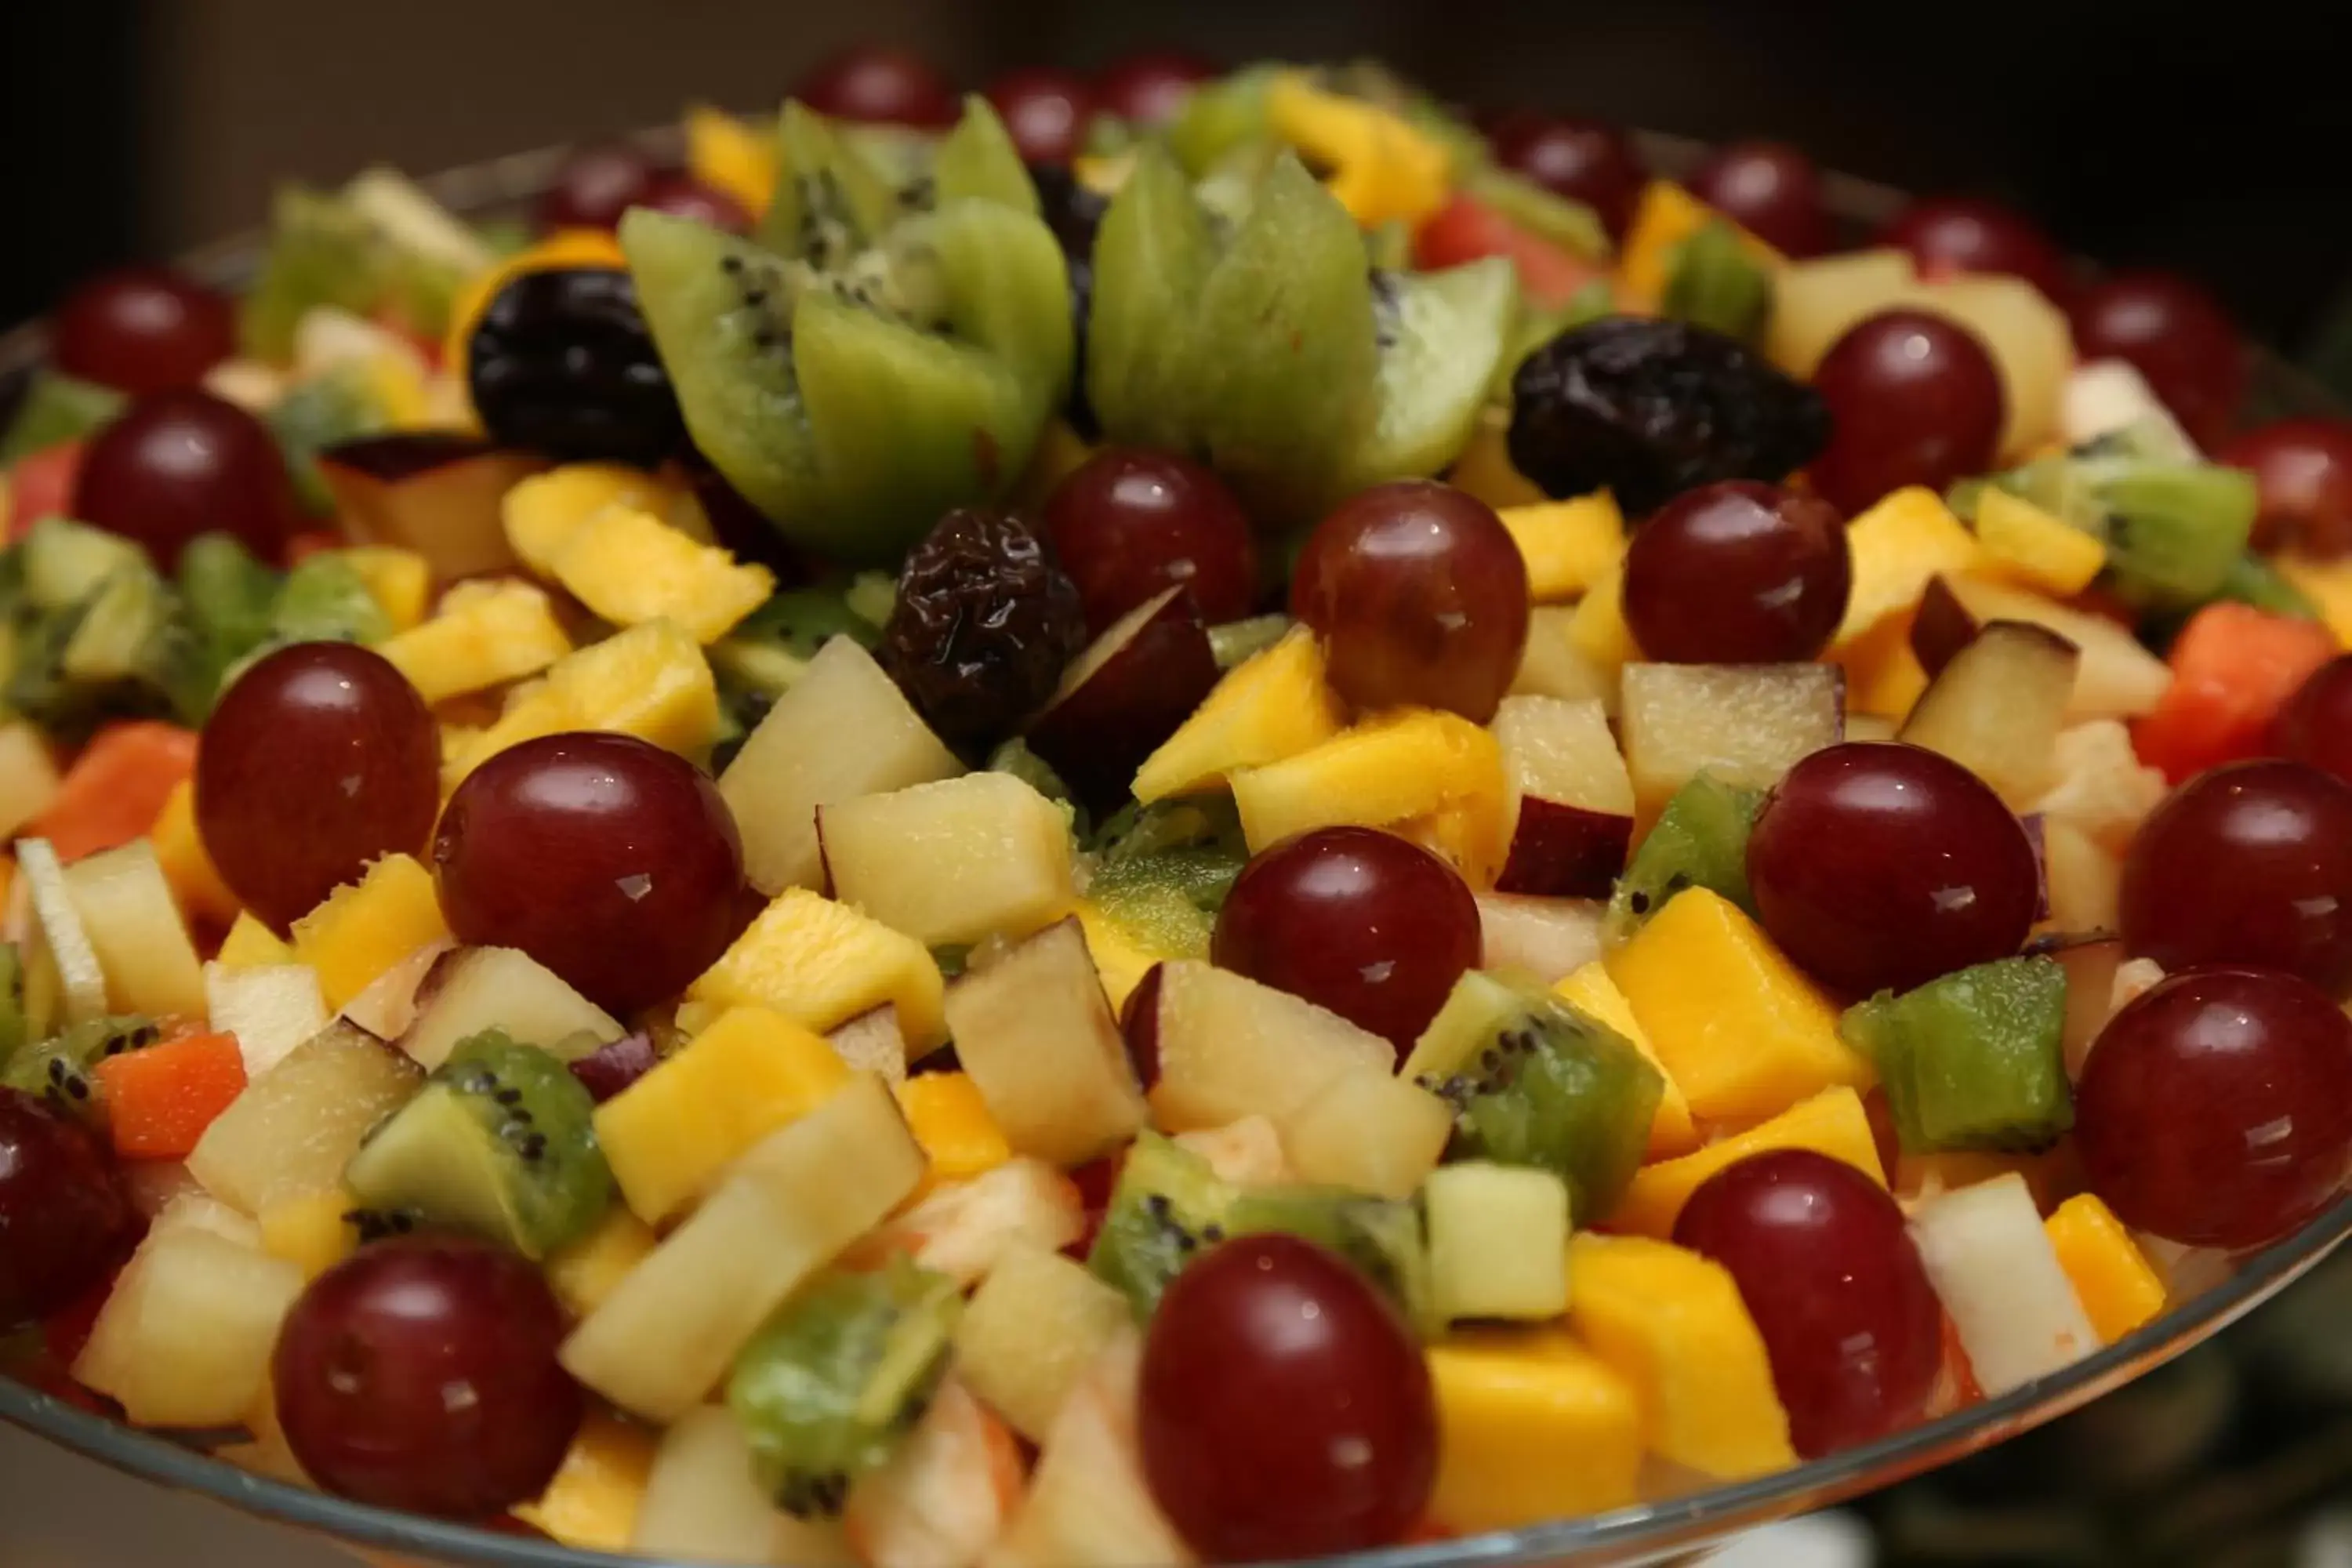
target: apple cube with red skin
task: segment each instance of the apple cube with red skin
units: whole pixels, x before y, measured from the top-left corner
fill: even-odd
[[[500,448],[478,438],[447,432],[410,432],[367,437],[330,447],[320,455],[319,466],[345,534],[356,542],[388,544],[414,550],[425,557],[438,581],[516,570],[519,565],[503,529],[502,504],[507,492],[520,481],[552,466],[540,456]]]
[[[1931,579],[1921,599],[1910,632],[1911,646],[1922,667],[1933,677],[1991,621],[2021,621],[2045,627],[2075,646],[2079,661],[2065,716],[2071,721],[2112,717],[2135,717],[2150,711],[2160,701],[2173,679],[2170,668],[2140,643],[2130,628],[2105,617],[2008,584],[1946,574]]]
[[[1625,864],[1633,826],[1634,792],[1601,702],[1521,695],[1504,699],[1491,727],[1501,748],[1507,786],[1507,811],[1513,824],[1507,858],[1495,887],[1499,893],[1605,899]]]
[[[1205,626],[1189,595],[1180,584],[1130,611],[1104,631],[1068,668],[1055,696],[1031,723],[1026,737],[1029,745],[1089,807],[1114,806],[1127,798],[1138,769],[1192,713],[1218,681],[1219,672]]]
[[[2045,792],[2056,779],[2056,744],[2070,704],[2081,659],[2076,646],[2052,629],[2031,623],[2001,620],[1989,623],[1935,675],[1899,731],[1897,739],[1938,752],[1965,766],[1992,787],[2013,810],[2021,810]]]

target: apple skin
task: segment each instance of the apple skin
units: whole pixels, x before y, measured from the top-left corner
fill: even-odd
[[[543,457],[504,449],[473,437],[452,433],[423,432],[367,437],[330,447],[319,456],[319,466],[345,533],[358,542],[379,542],[414,549],[425,556],[441,582],[517,570],[519,563],[506,539],[501,512],[504,497],[514,485],[553,466]]]
[[[1975,638],[1981,627],[1976,616],[1950,588],[1944,576],[1931,578],[1919,603],[1909,635],[1910,645],[1922,668],[1931,678],[1940,673],[1952,658]]]
[[[1032,722],[1025,736],[1031,750],[1055,770],[1089,808],[1113,807],[1127,798],[1139,766],[1193,712],[1220,678],[1205,626],[1181,586],[1167,590],[1111,625],[1069,668],[1059,691]]]
[[[1547,897],[1606,899],[1627,860],[1633,824],[1630,815],[1601,812],[1570,804],[1523,795],[1504,867],[1496,883],[1496,892]]]

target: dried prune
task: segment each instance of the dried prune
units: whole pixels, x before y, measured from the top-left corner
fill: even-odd
[[[950,744],[973,750],[1008,735],[1052,696],[1066,665],[1084,643],[1084,614],[1078,590],[1053,562],[1041,540],[1015,517],[961,509],[949,514],[907,557],[899,574],[897,600],[883,634],[881,662],[929,724]]]
[[[1565,331],[1528,357],[1515,375],[1507,451],[1518,470],[1550,495],[1565,498],[1608,487],[1629,516],[1643,517],[1684,490],[1726,479],[1779,480],[1812,459],[1827,443],[1832,419],[1821,397],[1736,341],[1685,322],[1612,316]]]
[[[471,337],[467,358],[471,396],[486,428],[498,442],[567,460],[615,460],[651,468],[680,447],[686,436],[679,404],[640,309],[631,274],[616,268],[578,268],[527,271],[506,284],[486,308]]]

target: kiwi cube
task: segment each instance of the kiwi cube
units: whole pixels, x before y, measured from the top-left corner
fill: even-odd
[[[1745,867],[1746,846],[1765,796],[1761,791],[1729,784],[1702,772],[1675,792],[1633,856],[1612,893],[1603,925],[1603,942],[1612,949],[1628,940],[1675,894],[1694,887],[1706,888],[1753,915],[1755,911]]]
[[[120,1014],[84,1021],[39,1044],[18,1047],[0,1068],[0,1085],[45,1100],[55,1110],[90,1125],[102,1125],[105,1115],[99,1081],[92,1069],[103,1058],[153,1044],[162,1037],[159,1026],[143,1016]]]
[[[1218,1177],[1205,1159],[1150,1131],[1142,1132],[1126,1156],[1087,1261],[1095,1275],[1126,1295],[1139,1321],[1148,1320],[1167,1286],[1197,1252],[1223,1239],[1236,1195],[1233,1188]]]
[[[1878,1069],[1903,1149],[1916,1153],[1953,1151],[2026,1152],[2047,1147],[2073,1125],[2073,1110],[2062,1050],[2066,995],[2064,968],[2048,956],[2021,956],[1983,963],[1948,974],[1899,995],[1885,992],[1848,1009],[1840,1025],[1844,1039],[1872,1058]]]

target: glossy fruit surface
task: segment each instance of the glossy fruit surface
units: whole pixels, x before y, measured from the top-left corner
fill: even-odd
[[[1528,621],[1528,586],[1524,557],[1491,506],[1435,480],[1404,480],[1371,487],[1344,502],[1317,525],[1299,558],[1291,585],[1291,613],[1323,637],[1331,685],[1347,700],[1365,709],[1412,705],[1448,709],[1482,724],[1490,720],[1517,669]]]
[[[1223,480],[1204,465],[1171,454],[1131,448],[1107,448],[1087,460],[1056,486],[1045,509],[1045,524],[1057,562],[1080,591],[1089,635],[1097,635],[1127,612],[1178,583],[1186,585],[1204,621],[1213,624],[1246,617],[1255,606],[1258,584],[1256,547],[1249,519]]]
[[[1937,312],[1895,309],[1864,320],[1836,341],[1815,369],[1811,384],[1829,407],[1833,426],[1828,445],[1808,469],[1817,491],[1850,515],[1856,515],[1887,494],[1910,484],[1941,490],[1957,479],[1983,473],[1993,467],[2007,406],[1999,373],[1987,348],[1971,331]]]
[[[328,1491],[369,1504],[458,1520],[482,1519],[539,1496],[560,1466],[582,1419],[583,1396],[555,1358],[565,1331],[562,1314],[539,1269],[517,1255],[472,1239],[419,1237],[369,1245],[311,1283],[286,1319],[272,1363],[277,1410],[289,1444],[307,1473]]]
[[[635,147],[615,143],[585,148],[568,158],[535,210],[539,225],[545,230],[577,229],[612,230],[630,207],[646,204],[662,174],[648,156]]]
[[[1419,1345],[1391,1306],[1362,1275],[1333,1253],[1289,1235],[1261,1235],[1223,1243],[1192,1264],[1171,1284],[1145,1333],[1137,1426],[1145,1475],[1155,1500],[1178,1530],[1206,1561],[1233,1563],[1301,1559],[1391,1545],[1420,1519],[1434,1480],[1438,1437],[1433,1393]]]
[[[300,510],[278,442],[258,418],[242,408],[200,390],[164,391],[139,400],[92,439],[80,470],[73,516],[142,543],[167,572],[186,542],[204,531],[229,531],[265,560],[274,560],[299,525]]]
[[[2105,1025],[2091,1051],[2075,1089],[2075,1138],[2089,1184],[2126,1224],[2186,1245],[2240,1249],[2282,1239],[2341,1193],[2352,1158],[2352,1023],[2326,996],[2299,979],[2270,971],[2217,967],[2177,973],[2129,1003]]]
[[[2200,447],[2214,447],[2225,437],[2244,393],[2249,370],[2246,353],[2230,316],[2204,288],[2178,274],[2144,269],[2116,274],[2083,288],[2070,304],[2069,316],[2076,353],[2082,361],[2117,357],[2132,363]]]
[[[2277,420],[2237,435],[2216,454],[2216,461],[2254,473],[2260,500],[2253,542],[2259,550],[2295,549],[2326,560],[2352,552],[2352,420],[2312,416]]]
[[[2339,999],[2352,994],[2352,785],[2306,763],[2269,758],[2210,769],[2179,787],[2142,823],[2126,856],[2119,895],[2122,930],[2128,953],[2152,959],[2168,972],[2201,965],[2242,964],[2294,973]]]
[[[11,1329],[58,1310],[93,1288],[126,1256],[136,1236],[137,1219],[112,1158],[88,1130],[55,1113],[40,1100],[12,1089],[0,1089],[0,1330]]]
[[[1478,907],[1465,884],[1441,858],[1403,838],[1370,828],[1339,826],[1306,833],[1266,848],[1245,865],[1218,915],[1211,947],[1214,963],[1318,1005],[1392,1042],[1402,1059],[1464,971],[1477,963],[1482,948]]]
[[[235,310],[227,297],[169,268],[132,265],[100,275],[77,287],[57,308],[50,323],[50,362],[63,374],[118,389],[134,396],[199,384],[207,373],[236,351]]]
[[[2282,708],[2268,736],[2271,749],[2282,756],[2315,766],[2347,783],[2352,783],[2352,655],[2339,656],[2311,675]]]
[[[457,786],[442,816],[433,851],[443,912],[460,942],[520,948],[609,1011],[621,1015],[676,995],[722,953],[736,931],[735,900],[743,879],[741,846],[732,815],[708,776],[686,760],[633,737],[597,731],[552,735],[523,742],[484,762]]]
[[[1622,598],[1626,620],[1646,658],[1669,662],[1708,663],[1810,661],[1826,647],[1844,614],[1851,588],[1852,561],[1843,521],[1834,508],[1820,499],[1759,481],[1730,479],[1685,492],[1656,512],[1633,533],[1625,555]]]
[[[1094,84],[1097,103],[1099,110],[1141,125],[1157,125],[1175,117],[1198,85],[1216,76],[1216,68],[1197,57],[1175,51],[1152,51],[1132,55],[1112,64],[1098,74]]]
[[[838,119],[940,128],[952,124],[958,112],[955,95],[945,80],[927,60],[908,50],[871,45],[853,47],[831,58],[803,83],[796,95],[806,105],[823,114]]]
[[[1149,1093],[1160,1078],[1159,1005],[1163,983],[1164,964],[1155,962],[1121,1005],[1119,1025],[1127,1053],[1140,1087]]]
[[[1962,766],[1933,752],[1895,742],[1846,742],[1801,758],[1771,791],[1748,841],[1746,868],[1765,931],[1786,955],[1822,982],[1857,998],[1885,988],[1902,992],[1948,972],[2016,952],[2035,918],[2042,884],[2028,833],[1991,789]]]
[[[438,807],[440,752],[437,726],[415,689],[389,662],[373,651],[346,643],[307,643],[278,649],[252,665],[224,692],[204,729],[195,773],[195,816],[205,847],[228,886],[257,916],[279,931],[315,907],[340,884],[357,880],[369,862],[386,854],[422,852]]]
[[[1830,226],[1818,171],[1808,156],[1790,145],[1769,142],[1741,142],[1719,149],[1693,174],[1688,186],[1691,193],[1790,258],[1803,258],[1829,248]]]
[[[1729,1271],[1762,1337],[1798,1453],[1809,1458],[1885,1435],[1917,1419],[1934,1391],[1942,1363],[1942,1310],[1906,1231],[1903,1212],[1885,1190],[1849,1164],[1811,1150],[1784,1149],[1750,1156],[1724,1168],[1697,1187],[1675,1221],[1674,1241],[1710,1258]]]
[[[1948,195],[1917,200],[1904,210],[1879,237],[1879,243],[1906,249],[1923,276],[1934,279],[1958,273],[2000,274],[2021,278],[2055,301],[2066,298],[2068,284],[2063,256],[2049,237],[2024,216],[2001,204],[1977,197]]]
[[[751,226],[751,216],[731,195],[683,174],[667,174],[656,178],[637,205],[734,233],[747,232]]]
[[[1074,73],[1045,67],[1018,68],[998,77],[985,91],[1024,163],[1066,164],[1081,151],[1095,108],[1093,87]]]
[[[1590,205],[1613,236],[1622,236],[1647,178],[1646,169],[1621,130],[1603,122],[1578,117],[1518,114],[1507,117],[1495,130],[1491,139],[1496,162],[1558,195]]]

